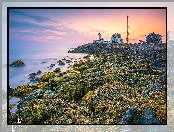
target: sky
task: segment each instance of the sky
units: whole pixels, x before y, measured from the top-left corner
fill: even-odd
[[[10,9],[9,14],[9,36],[10,48],[14,48],[18,47],[25,48],[30,48],[34,47],[36,48],[43,47],[41,48],[67,47],[72,48],[83,44],[90,43],[94,40],[98,39],[98,33],[100,32],[102,36],[106,41],[111,39],[112,34],[116,33],[120,33],[122,38],[124,42],[126,42],[127,22],[127,14],[129,17],[129,42],[136,43],[140,40],[145,40],[145,36],[152,32],[163,35],[163,42],[166,42],[166,9]]]

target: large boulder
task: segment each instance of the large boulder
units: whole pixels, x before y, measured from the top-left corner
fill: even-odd
[[[154,125],[157,124],[161,124],[160,120],[159,120],[155,117],[156,115],[156,110],[150,109],[145,109],[143,112],[143,113],[138,122],[138,124],[150,124],[148,125],[152,124]]]
[[[11,64],[10,65],[10,66],[15,67],[21,66],[25,66],[24,62],[21,61],[21,60],[17,60]]]
[[[119,123],[117,124],[129,124],[133,121],[135,114],[136,116],[137,109],[132,107],[130,107],[122,117]]]

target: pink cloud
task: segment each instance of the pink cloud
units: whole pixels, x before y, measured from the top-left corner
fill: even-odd
[[[61,37],[51,35],[47,36],[48,35],[40,36],[28,36],[17,34],[13,34],[9,36],[10,39],[14,38],[12,39],[18,39],[16,40],[21,39],[31,41],[44,42],[59,41],[64,39]]]
[[[61,37],[53,36],[49,35],[51,36],[23,36],[22,39],[35,41],[42,42],[50,42],[50,40],[55,41],[63,40],[63,38]]]

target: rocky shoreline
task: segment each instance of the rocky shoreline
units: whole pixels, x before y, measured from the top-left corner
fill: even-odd
[[[112,44],[108,45],[102,44],[92,44],[88,45],[83,45],[78,47],[71,51],[67,51],[70,53],[86,53],[90,54],[84,57],[85,61],[81,60],[75,62],[71,69],[63,73],[59,67],[52,72],[45,73],[45,74],[38,78],[38,84],[28,84],[15,88],[12,95],[22,98],[17,106],[17,112],[11,112],[9,120],[10,124],[16,124],[18,116],[20,118],[23,124],[166,124],[166,48],[166,44],[158,44],[154,45],[146,44],[147,45],[139,44],[135,45],[131,44],[127,45]],[[94,59],[90,59],[90,55],[94,55]],[[71,63],[72,59],[65,62],[67,63]],[[149,121],[144,121],[149,117]],[[62,61],[58,61],[59,65]]]

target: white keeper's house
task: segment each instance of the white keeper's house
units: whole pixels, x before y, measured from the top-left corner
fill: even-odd
[[[103,41],[105,40],[101,37],[101,33],[98,33],[98,38],[99,36],[98,40],[93,40],[93,43],[102,43],[100,44],[105,43],[105,44],[118,43],[123,43],[123,39],[121,39],[121,34],[116,33],[112,35],[111,40],[107,41]]]

